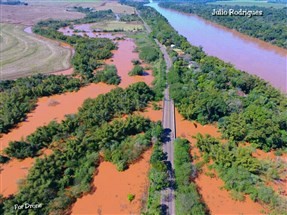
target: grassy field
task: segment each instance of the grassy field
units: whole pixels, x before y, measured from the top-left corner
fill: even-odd
[[[126,5],[122,5],[115,1],[116,2],[111,1],[109,2],[105,2],[96,7],[97,10],[106,10],[110,9],[115,13],[127,14],[131,14],[135,13],[135,9],[132,7]]]
[[[222,5],[235,6],[233,5],[246,6],[253,6],[266,7],[281,8],[286,7],[286,4],[268,3],[267,1],[245,0],[233,0],[229,1],[222,1],[212,2],[208,4]]]
[[[68,19],[74,19],[83,18],[84,14],[83,13],[75,12],[71,12],[67,11],[67,7],[71,6],[69,5],[71,4],[47,4],[43,5],[30,5],[26,6],[20,5],[16,6],[6,5],[1,5],[1,22],[8,23],[20,24],[29,25],[33,25],[40,21],[41,20],[50,19],[48,18],[65,20]]]
[[[9,23],[29,25],[33,25],[42,20],[51,19],[59,19],[63,20],[70,19],[77,19],[85,17],[83,13],[75,12],[68,11],[67,9],[74,6],[91,7],[97,10],[106,10],[111,9],[115,13],[128,14],[132,14],[135,12],[133,8],[129,6],[120,4],[115,1],[91,0],[27,0],[24,2],[28,2],[29,6],[19,5],[15,6],[7,5],[1,5],[1,22],[5,23]]]
[[[132,22],[126,23],[128,22],[114,21],[108,21],[104,22],[101,22],[93,24],[91,28],[93,29],[97,29],[109,31],[120,30],[125,31],[142,30],[143,28],[142,24],[136,23],[137,22]]]
[[[25,76],[37,73],[48,73],[61,70],[66,69],[70,67],[71,50],[66,48],[61,47],[55,42],[45,39],[41,39],[33,34],[29,34],[23,31],[24,27],[20,25],[5,24],[1,23],[0,26],[0,48],[0,60],[1,68],[0,79],[11,79],[23,76]]]

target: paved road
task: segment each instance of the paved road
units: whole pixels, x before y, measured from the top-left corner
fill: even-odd
[[[162,124],[163,122],[163,128],[164,128],[167,135],[167,138],[163,145],[163,151],[168,154],[167,155],[167,161],[169,165],[169,181],[171,186],[165,190],[162,191],[161,204],[162,205],[165,212],[165,214],[172,215],[176,214],[175,213],[175,198],[173,185],[174,183],[174,147],[173,143],[176,135],[175,132],[175,123],[174,104],[173,100],[170,99],[169,94],[169,90],[168,86],[165,90],[164,95],[163,119]]]
[[[154,39],[158,46],[159,46],[162,53],[166,62],[167,69],[167,73],[168,71],[171,67],[172,66],[172,62],[166,50],[165,46],[164,46],[156,39]],[[142,18],[137,10],[136,11],[137,15],[138,15],[144,24],[144,26],[149,34],[150,33],[152,32],[152,31],[149,25],[147,25],[147,24]]]
[[[167,160],[169,167],[169,177],[168,179],[171,185],[170,187],[165,190],[161,191],[161,203],[164,213],[168,215],[175,215],[175,198],[173,185],[175,180],[174,177],[174,147],[173,143],[176,136],[175,123],[175,117],[174,102],[170,99],[169,92],[169,88],[168,83],[164,92],[163,109],[163,115],[162,124],[166,134],[166,139],[163,145],[163,150],[167,155]],[[166,47],[161,44],[156,38],[155,41],[160,48],[166,63],[166,72],[168,72],[172,65],[172,62],[166,50]],[[137,11],[136,12],[139,16],[143,22],[146,29],[148,33],[151,33],[151,29],[145,22]]]

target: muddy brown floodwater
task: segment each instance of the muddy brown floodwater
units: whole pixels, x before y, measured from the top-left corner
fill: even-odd
[[[132,62],[130,62],[134,59],[139,59],[139,54],[133,51],[136,47],[134,42],[130,39],[124,39],[126,40],[122,40],[118,41],[118,45],[120,48],[116,51],[114,51],[114,55],[111,60],[107,60],[106,63],[108,64],[112,64],[116,65],[118,72],[118,74],[121,78],[121,82],[119,86],[122,87],[126,87],[131,84],[137,82],[144,82],[150,86],[153,80],[152,72],[149,70],[144,71],[146,72],[144,76],[130,76],[129,77],[128,72],[132,70],[133,66]]]
[[[32,133],[40,126],[46,125],[53,120],[59,121],[63,120],[66,114],[72,114],[76,113],[78,109],[87,98],[96,98],[99,94],[103,94],[108,92],[115,87],[110,85],[100,83],[98,84],[91,84],[88,86],[82,88],[76,92],[71,92],[63,94],[47,97],[43,97],[38,99],[37,106],[35,110],[28,114],[27,119],[23,122],[19,123],[16,128],[12,129],[8,134],[4,134],[0,139],[1,143],[1,147],[0,150],[2,150],[8,146],[9,141],[16,140],[20,140],[28,135]],[[54,101],[58,103],[55,105],[50,105],[50,103]]]
[[[21,180],[25,180],[25,179],[28,174],[29,169],[32,167],[35,162],[35,158],[27,158],[23,160],[12,159],[8,164],[7,164],[0,166],[0,192],[4,197],[8,197],[9,195],[14,194],[18,191],[18,186],[22,184]],[[44,149],[42,153],[43,153],[40,157],[47,155],[47,156],[51,154],[52,150],[48,149]]]
[[[12,129],[8,134],[4,134],[0,139],[1,144],[0,146],[0,150],[5,149],[8,145],[10,141],[18,141],[26,137],[33,132],[39,127],[47,124],[53,120],[59,121],[63,120],[66,114],[75,114],[86,98],[94,98],[101,94],[108,92],[115,87],[104,84],[100,83],[101,84],[92,84],[86,87],[81,88],[79,91],[46,97],[38,98],[37,106],[35,110],[28,114],[27,119],[23,122],[19,123],[16,128]],[[29,170],[34,163],[36,159],[28,158],[22,161],[14,159],[9,162],[8,164],[0,165],[1,172],[0,173],[0,194],[7,196],[14,193],[18,190],[17,182],[21,179],[25,178]],[[50,106],[51,101],[57,102],[57,105]]]
[[[150,151],[145,153],[140,161],[134,164],[126,171],[122,173],[117,171],[115,166],[110,163],[104,162],[99,166],[99,173],[95,178],[95,186],[99,188],[91,196],[84,196],[81,200],[76,202],[75,209],[80,208],[86,208],[90,207],[89,198],[94,198],[98,199],[103,193],[107,193],[114,198],[109,199],[99,198],[104,201],[99,201],[101,210],[123,211],[130,212],[130,211],[139,213],[141,205],[141,197],[146,194],[146,190],[148,185],[148,177]],[[28,114],[26,120],[18,124],[16,128],[12,129],[8,134],[4,134],[0,139],[0,150],[5,149],[10,141],[25,139],[28,135],[32,133],[40,126],[46,125],[53,120],[59,121],[63,120],[66,114],[75,114],[86,98],[95,98],[100,94],[104,94],[116,87],[100,83],[98,84],[91,84],[78,90],[80,91],[45,97],[38,99],[37,106],[34,111]],[[108,64],[113,64],[118,68],[118,73],[122,80],[120,87],[125,87],[136,82],[143,81],[150,85],[153,80],[150,70],[145,76],[136,76],[132,77],[128,76],[128,72],[133,68],[132,59],[139,59],[138,53],[133,52],[135,45],[134,41],[130,39],[126,39],[118,41],[118,49],[113,52],[114,56],[105,62]],[[8,196],[17,192],[19,182],[26,177],[31,166],[35,163],[35,159],[28,158],[23,160],[19,160],[13,159],[7,164],[0,166],[1,170],[0,175],[0,194]],[[161,110],[155,111],[150,107],[144,112],[138,113],[155,120],[161,120]],[[128,193],[136,194],[136,199],[131,203],[128,202],[127,197]],[[97,33],[96,37],[103,37],[114,38],[114,35],[101,33]],[[60,71],[55,74],[71,74],[72,69],[64,71]],[[52,151],[45,149],[43,154],[49,155]],[[121,183],[120,186],[116,186],[115,181]],[[114,207],[112,201],[119,202]],[[98,177],[103,177],[102,181],[98,181]],[[80,210],[80,214],[84,214],[85,210]],[[107,184],[107,177],[112,180]],[[109,185],[114,186],[114,189],[109,189]],[[54,103],[57,105],[50,105]]]
[[[195,180],[195,182],[199,188],[199,192],[207,206],[212,214],[221,215],[246,214],[250,214],[255,215],[261,214],[261,212],[264,208],[259,204],[252,201],[249,196],[246,196],[246,200],[243,202],[239,202],[231,199],[229,192],[223,189],[219,189],[225,184],[222,180],[217,177],[213,178],[205,175],[206,169],[205,167],[202,172],[198,174],[198,176]],[[199,133],[204,134],[202,135],[208,134],[215,137],[220,137],[221,135],[215,125],[202,125],[196,122],[186,121],[176,110],[176,131],[177,137],[182,137],[188,139],[192,144],[192,148],[191,152],[192,156],[199,155],[199,150],[195,146],[196,140],[192,137]]]
[[[286,93],[287,91],[287,50],[253,38],[205,20],[194,15],[182,13],[176,11],[163,8],[158,6],[158,3],[147,4],[154,8],[166,18],[172,26],[176,30],[182,35],[185,36],[190,43],[196,46],[202,46],[204,51],[208,54],[219,58],[234,65],[237,68],[258,76],[269,82],[275,87]]]
[[[67,36],[78,35],[82,36],[86,36],[90,38],[103,38],[114,39],[118,37],[123,37],[124,35],[119,33],[115,33],[99,32],[93,32],[93,29],[92,31],[91,26],[94,24],[92,23],[88,24],[82,24],[74,25],[72,30],[69,26],[67,27],[60,28],[58,31],[62,33]]]
[[[99,167],[97,175],[94,178],[93,185],[95,189],[95,192],[87,195],[77,200],[72,209],[72,214],[78,215],[95,214],[140,214],[140,211],[142,203],[142,199],[144,199],[147,194],[148,184],[148,179],[147,177],[150,164],[149,165],[149,160],[151,153],[151,149],[143,154],[141,159],[134,164],[130,165],[129,169],[122,172],[119,172],[114,164],[107,162],[102,162]],[[131,202],[128,201],[128,194],[132,194],[135,195],[135,199]]]
[[[150,166],[149,160],[151,155],[151,150],[149,150],[143,154],[141,159],[133,164],[126,170],[122,172],[117,171],[116,167],[114,164],[107,162],[102,162],[99,166],[97,175],[94,176],[93,183],[95,190],[92,194],[88,194],[77,200],[72,209],[72,214],[78,215],[95,214],[140,214],[143,203],[147,197],[148,185],[149,185],[148,178],[148,173]],[[142,112],[135,113],[151,119],[153,121],[157,121],[162,119],[162,109],[158,110],[154,110],[149,103],[149,106]],[[128,194],[135,194],[135,199],[130,203],[127,198]],[[162,107],[162,102],[158,102],[157,104]]]
[[[113,40],[118,37],[126,38],[122,40],[113,41],[117,43],[119,48],[113,52],[113,57],[105,61],[105,63],[110,65],[113,64],[115,65],[118,71],[118,74],[121,78],[121,82],[119,86],[122,87],[126,87],[131,84],[137,82],[144,82],[151,86],[153,79],[152,70],[146,70],[144,76],[128,76],[128,72],[132,70],[133,67],[132,60],[139,59],[139,54],[135,50],[136,46],[133,40],[129,38],[127,38],[122,34],[117,33],[117,34],[112,33],[100,32],[93,32],[91,28],[92,24],[86,24],[74,25],[72,30],[70,27],[60,28],[58,32],[62,32],[65,35],[70,36],[74,34],[81,35],[81,36],[86,35],[91,38],[98,38],[96,37],[104,38],[108,38]],[[147,64],[143,63],[143,67],[147,66]],[[76,33],[75,30],[81,31]]]

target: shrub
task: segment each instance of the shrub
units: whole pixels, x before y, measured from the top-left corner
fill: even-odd
[[[104,82],[104,83],[112,85],[112,84],[117,85],[119,84],[121,80],[117,73],[117,70],[115,66],[113,65],[106,65],[102,71],[97,71],[95,75],[94,76],[94,82],[96,83],[100,82]]]
[[[145,74],[144,73],[144,68],[142,66],[136,65],[135,65],[133,69],[128,73],[130,76],[141,75]]]
[[[140,51],[139,57],[149,63],[156,61],[158,58],[159,60],[159,53],[157,49],[153,47],[149,46],[146,46],[141,48],[141,53]]]
[[[135,195],[133,194],[128,194],[128,198],[129,202],[131,202],[135,199]]]
[[[10,158],[6,156],[0,155],[0,163],[3,164],[9,161],[10,159]]]
[[[132,60],[133,65],[140,65],[141,63],[139,60],[135,59]]]

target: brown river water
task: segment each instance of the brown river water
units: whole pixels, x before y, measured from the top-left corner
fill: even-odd
[[[72,207],[72,214],[94,214],[98,213],[125,214],[131,213],[136,214],[140,214],[141,200],[147,196],[148,181],[147,177],[149,166],[150,151],[147,151],[138,162],[134,164],[126,171],[122,172],[118,172],[113,164],[105,162],[101,163],[93,182],[95,190],[91,193],[80,198]],[[14,140],[20,140],[35,131],[37,127],[42,126],[53,120],[61,121],[66,114],[76,113],[78,109],[86,98],[95,98],[100,94],[108,92],[115,87],[100,83],[92,84],[75,92],[41,98],[38,100],[37,107],[32,113],[28,114],[27,120],[19,124],[17,128],[11,130],[11,132],[1,137],[1,151],[7,146],[9,141]],[[239,203],[231,199],[227,191],[220,189],[223,183],[219,178],[211,178],[202,173],[196,181],[201,195],[208,206],[212,214],[229,214],[233,212],[247,214],[259,214],[263,207],[257,203],[252,202],[248,196],[246,202]],[[133,41],[128,39],[118,41],[118,49],[114,51],[114,55],[112,59],[106,61],[107,64],[115,64],[122,79],[120,87],[126,87],[130,84],[140,81],[144,81],[150,85],[153,79],[151,71],[147,71],[147,75],[142,77],[131,77],[126,74],[132,69],[131,59],[138,59],[138,53],[133,52],[135,45]],[[14,159],[7,164],[1,166],[2,170],[0,174],[1,187],[0,193],[6,196],[16,193],[18,189],[19,180],[24,179],[35,160],[30,158],[20,161]],[[202,126],[199,124],[184,120],[176,111],[177,134],[188,139],[194,144],[195,140],[191,137],[197,133],[207,133],[213,136],[220,136],[220,134],[215,126],[210,125]],[[84,30],[88,37],[107,37],[111,39],[121,35],[116,35],[105,33],[95,33],[90,31],[88,25],[76,26],[77,30]],[[151,120],[161,120],[162,114],[162,110],[157,111],[152,110],[150,106],[146,111],[140,114],[151,118]],[[126,198],[129,193],[135,194],[135,200],[130,204]],[[70,34],[72,29],[62,29],[63,34]],[[55,106],[50,106],[49,104],[53,99],[59,103]],[[46,149],[43,154],[48,154],[53,153]],[[83,35],[84,31],[77,34]]]
[[[198,46],[202,46],[204,51],[208,54],[219,58],[234,65],[239,69],[258,76],[269,82],[275,87],[286,93],[287,91],[287,50],[269,44],[260,40],[256,39],[250,37],[205,20],[194,15],[182,13],[172,10],[159,7],[157,3],[151,3],[147,5],[154,8],[166,18],[177,32],[187,38],[188,41],[193,45]]]
[[[141,159],[130,167],[127,171],[122,172],[118,172],[113,164],[104,161],[99,168],[99,174],[95,175],[94,184],[96,192],[84,196],[76,202],[72,209],[72,213],[81,214],[86,212],[87,208],[96,209],[95,214],[99,210],[106,212],[125,213],[139,213],[141,206],[141,200],[146,194],[148,183],[149,160],[151,151],[144,153]],[[1,144],[0,151],[4,149],[8,146],[9,141],[25,139],[28,135],[32,133],[39,127],[47,124],[53,120],[59,121],[63,120],[66,114],[75,114],[86,98],[95,98],[99,95],[107,92],[116,87],[100,83],[98,84],[91,84],[82,88],[76,92],[71,92],[38,99],[37,106],[35,110],[28,114],[27,119],[19,124],[7,134],[0,137]],[[150,70],[147,70],[145,76],[128,76],[128,72],[132,69],[133,65],[131,61],[134,59],[139,59],[138,53],[132,51],[137,47],[132,39],[127,38],[124,40],[117,41],[118,45],[118,49],[113,52],[113,57],[104,63],[113,64],[118,68],[118,74],[121,78],[121,83],[119,86],[124,88],[136,82],[143,81],[150,85],[153,80]],[[12,159],[8,164],[0,165],[0,194],[7,196],[17,193],[19,184],[23,183],[22,180],[26,178],[29,170],[36,161],[32,158],[21,160]],[[149,107],[143,112],[138,113],[154,120],[160,120],[162,115],[161,110],[157,111],[153,110]],[[120,35],[114,35],[106,33],[98,33],[88,32],[87,29],[86,35],[93,37],[106,37],[112,39]],[[135,200],[131,203],[128,202],[127,196],[129,193],[136,194]],[[73,71],[70,70],[57,72],[60,74],[69,74]],[[42,154],[49,155],[53,151],[45,149]],[[57,101],[57,106],[49,105],[52,101]],[[93,207],[95,199],[97,202],[97,207]],[[84,25],[77,27],[82,28],[88,27]],[[104,198],[102,198],[102,193],[106,193]],[[113,181],[117,180],[120,186]],[[113,207],[109,206],[113,203]]]

